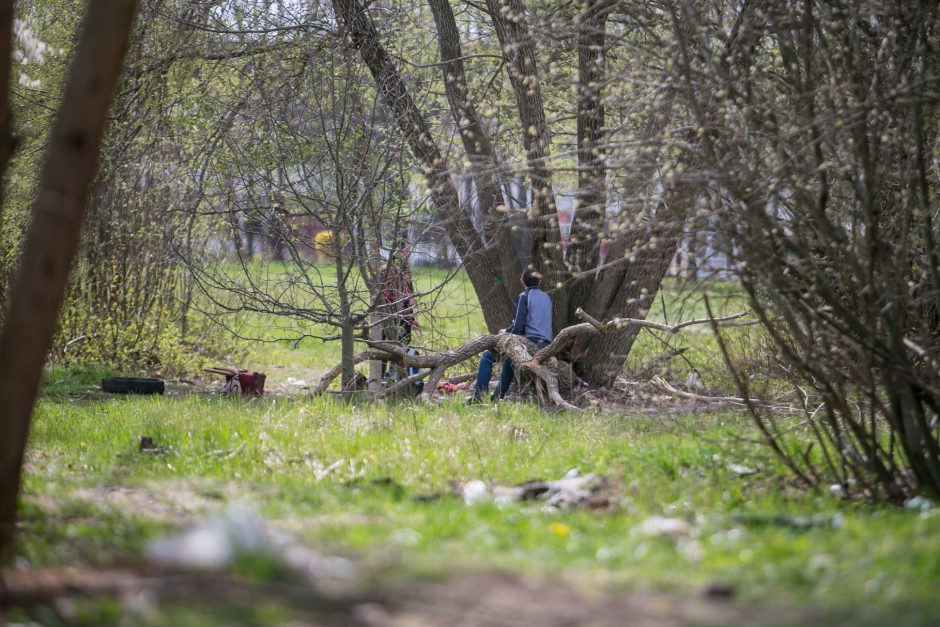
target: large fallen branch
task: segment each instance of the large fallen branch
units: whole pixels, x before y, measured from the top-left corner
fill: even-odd
[[[401,345],[383,341],[369,342],[371,347],[353,356],[354,365],[366,361],[376,360],[393,362],[405,368],[418,367],[426,370],[415,377],[413,382],[429,376],[426,387],[432,390],[448,368],[472,358],[485,350],[496,348],[497,335],[485,335],[473,339],[449,351],[419,355],[409,355]],[[342,364],[337,364],[326,373],[312,391],[314,395],[322,394],[342,372]]]
[[[564,328],[548,346],[538,351],[535,344],[523,337],[511,334],[485,335],[472,339],[451,350],[420,355],[409,355],[405,347],[395,343],[384,341],[368,341],[369,348],[353,356],[354,364],[374,360],[394,362],[406,370],[410,367],[420,368],[419,372],[402,379],[379,393],[376,398],[384,398],[402,392],[414,383],[427,378],[422,396],[426,401],[433,396],[437,386],[447,369],[473,358],[486,350],[496,350],[505,358],[510,359],[521,376],[531,377],[536,382],[536,395],[544,402],[543,393],[557,407],[572,410],[579,409],[564,397],[565,392],[570,395],[579,385],[579,379],[574,374],[571,365],[557,358],[578,336],[601,333],[629,326],[636,326],[674,333],[694,325],[725,322],[743,317],[747,312],[716,318],[695,319],[672,325],[634,318],[618,318],[605,322],[598,321],[579,308],[576,313],[584,322]],[[324,393],[342,371],[342,364],[337,364],[323,376],[311,393],[318,394]]]

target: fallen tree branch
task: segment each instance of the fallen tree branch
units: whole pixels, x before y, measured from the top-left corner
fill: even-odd
[[[673,396],[704,402],[727,402],[741,404],[745,403],[744,398],[725,396],[705,396],[679,390],[671,385],[659,376],[655,376],[650,380],[650,384],[662,391]]]
[[[630,318],[615,318],[603,324],[588,314],[583,309],[578,308],[575,315],[586,322],[567,327],[561,330],[553,341],[535,355],[534,360],[539,362],[562,353],[574,339],[583,335],[589,335],[606,332],[613,329],[620,329],[630,326],[636,326],[674,333],[691,326],[712,323],[719,323],[738,319],[747,315],[748,311],[718,318],[710,318],[694,319],[671,325],[642,319]]]
[[[544,392],[553,405],[569,410],[579,409],[564,398],[563,393],[579,386],[569,364],[556,359],[578,336],[601,333],[627,326],[636,326],[674,333],[690,326],[709,323],[714,324],[744,317],[748,312],[717,318],[694,319],[673,325],[632,318],[618,318],[602,323],[579,308],[576,315],[586,321],[562,329],[549,345],[540,350],[529,340],[521,336],[511,334],[485,335],[474,338],[448,351],[415,355],[408,353],[408,348],[400,344],[383,340],[365,340],[369,348],[353,356],[354,365],[369,360],[391,361],[404,367],[418,367],[420,371],[399,381],[377,394],[376,398],[385,398],[396,394],[422,379],[427,379],[422,398],[428,400],[435,394],[436,387],[448,368],[472,358],[486,350],[496,350],[511,361],[521,375],[528,375],[535,379],[537,395],[541,401]],[[322,394],[342,372],[342,364],[337,364],[324,375],[312,391],[313,395]],[[671,394],[705,401],[744,402],[734,397],[704,397],[679,391],[660,380],[664,390]],[[460,375],[462,380],[473,380],[475,374]]]
[[[414,378],[413,382],[432,375],[439,370],[438,379],[447,368],[467,360],[486,350],[495,348],[497,335],[484,335],[473,339],[449,351],[410,356],[402,345],[384,341],[366,342],[372,347],[356,354],[353,358],[354,365],[366,361],[373,360],[390,361],[400,365],[405,365],[427,369],[407,379]],[[312,396],[322,394],[342,372],[342,364],[337,364],[326,373],[311,391]]]

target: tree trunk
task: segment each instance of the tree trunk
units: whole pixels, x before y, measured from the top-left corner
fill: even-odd
[[[341,247],[342,233],[339,229],[333,229],[332,238],[334,260],[339,306],[339,314],[341,318],[341,358],[342,372],[341,387],[344,397],[350,397],[355,391],[355,372],[353,359],[354,347],[354,326],[349,295],[347,288],[346,281],[348,274],[344,261],[344,254]]]
[[[611,269],[603,282],[595,286],[596,295],[590,298],[584,309],[596,317],[603,319],[616,317],[645,318],[678,247],[694,189],[691,185],[681,184],[667,190],[648,228],[634,233],[629,241],[621,239],[618,246],[611,248],[612,259],[630,259]],[[577,344],[573,350],[578,373],[593,384],[607,386],[622,372],[624,363],[634,343],[639,327],[632,326],[609,332],[604,337],[593,337]],[[595,308],[602,314],[594,315]]]
[[[577,108],[578,176],[578,190],[568,246],[567,258],[569,267],[576,275],[570,283],[568,303],[564,318],[558,326],[570,325],[574,320],[574,310],[587,304],[596,279],[595,269],[598,263],[601,238],[605,224],[607,167],[603,145],[604,112],[602,85],[605,80],[606,46],[606,19],[611,6],[607,0],[586,0],[579,15],[578,32],[578,63],[579,67]]]
[[[596,268],[599,251],[599,242],[604,224],[606,204],[606,167],[603,143],[604,112],[602,85],[605,80],[605,67],[606,59],[605,38],[606,20],[610,5],[606,0],[586,0],[579,15],[578,32],[578,113],[577,120],[578,190],[576,198],[575,211],[568,248],[568,260],[572,270],[578,273]]]
[[[470,164],[470,170],[475,182],[481,212],[483,216],[483,233],[489,254],[494,254],[501,264],[501,277],[507,298],[512,302],[516,294],[516,279],[522,272],[511,236],[509,213],[504,201],[499,179],[499,169],[498,160],[482,121],[469,97],[458,30],[449,0],[428,0],[436,21],[445,89],[452,115]]]
[[[550,154],[548,129],[543,104],[534,48],[525,18],[526,11],[521,0],[487,0],[487,5],[501,48],[516,101],[522,127],[522,143],[526,152],[527,170],[532,190],[532,199],[529,210],[529,217],[533,230],[532,253],[534,267],[544,275],[543,285],[549,290],[554,289],[553,302],[556,329],[561,322],[567,307],[567,291],[556,287],[563,286],[568,277],[561,248],[561,241],[549,162]]]
[[[349,38],[373,76],[383,102],[393,113],[400,129],[422,169],[430,189],[432,201],[439,211],[444,226],[461,259],[480,302],[487,325],[492,332],[505,325],[513,314],[513,303],[500,277],[500,263],[484,249],[484,245],[470,218],[462,209],[457,191],[443,156],[432,139],[430,127],[417,108],[400,73],[379,39],[378,32],[359,0],[334,0],[335,13],[340,17]]]
[[[120,73],[136,5],[133,0],[90,0],[81,35],[47,150],[31,224],[20,263],[8,317],[0,339],[0,434],[0,555],[8,556],[12,549],[20,476],[30,417],[46,356],[51,344],[69,273],[78,243],[85,210],[85,199],[96,169],[100,144],[112,92]]]

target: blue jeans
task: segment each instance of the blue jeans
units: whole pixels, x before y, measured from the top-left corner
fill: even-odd
[[[482,354],[478,370],[477,379],[474,388],[474,395],[478,398],[482,397],[483,393],[488,391],[494,363],[495,359],[494,353],[490,350],[486,350]],[[507,392],[513,378],[514,372],[514,368],[511,359],[503,359],[500,377],[499,388],[493,393],[495,398],[503,398]],[[543,348],[550,343],[544,340],[535,340],[539,349]]]

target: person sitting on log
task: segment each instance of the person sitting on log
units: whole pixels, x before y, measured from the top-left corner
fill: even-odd
[[[550,344],[553,337],[552,326],[552,302],[550,297],[540,289],[541,276],[535,269],[527,268],[520,277],[521,283],[525,289],[517,298],[515,317],[509,327],[502,329],[499,334],[510,333],[523,336],[532,341],[540,349]],[[485,350],[481,357],[476,381],[472,395],[467,400],[468,405],[482,401],[483,395],[488,389],[495,359],[493,351]],[[512,360],[503,358],[499,386],[492,394],[491,400],[503,399],[512,381],[514,372]]]

